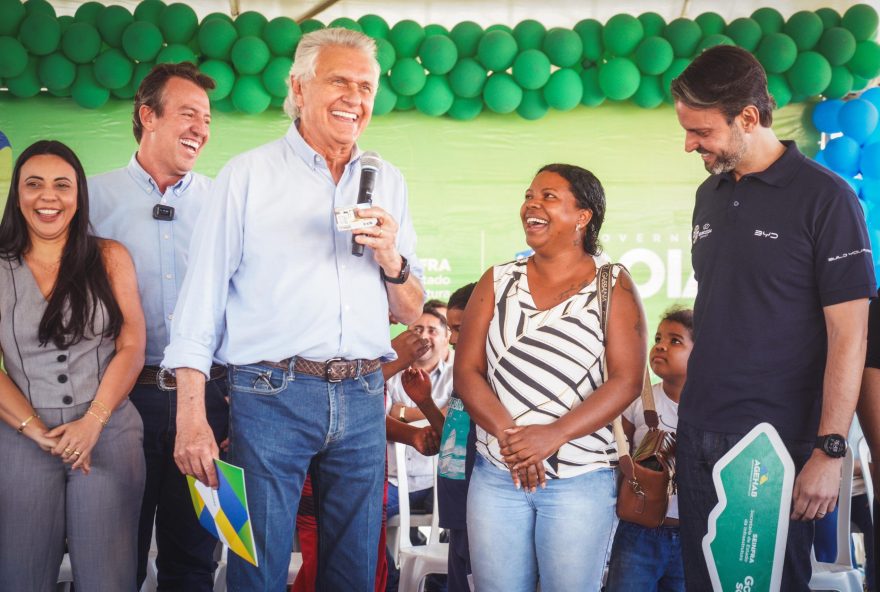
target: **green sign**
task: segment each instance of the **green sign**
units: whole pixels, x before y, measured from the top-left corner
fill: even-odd
[[[768,423],[762,423],[754,428],[715,464],[713,476],[719,502],[709,515],[708,534],[703,539],[703,550],[714,591],[719,592],[767,592],[780,590],[795,470],[790,456],[776,430]]]

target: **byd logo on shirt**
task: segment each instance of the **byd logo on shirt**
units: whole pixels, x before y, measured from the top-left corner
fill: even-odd
[[[778,233],[774,232],[768,232],[758,229],[754,230],[754,236],[759,237],[773,239],[778,239],[779,237]]]
[[[701,239],[708,237],[712,232],[711,227],[709,223],[706,223],[702,225],[702,227],[698,224],[694,226],[692,237],[692,243],[695,244]]]

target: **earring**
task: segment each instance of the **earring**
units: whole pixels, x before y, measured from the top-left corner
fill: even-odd
[[[583,227],[580,223],[576,224],[576,232],[580,232],[580,231]]]

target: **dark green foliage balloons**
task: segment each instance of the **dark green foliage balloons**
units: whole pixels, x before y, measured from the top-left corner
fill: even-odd
[[[454,99],[454,95],[445,76],[439,75],[429,75],[421,91],[415,95],[414,100],[416,108],[421,112],[427,115],[434,116],[440,116],[447,112],[452,106]]]
[[[512,72],[514,79],[523,89],[530,90],[539,89],[545,85],[550,78],[551,68],[551,64],[549,58],[542,52],[536,49],[530,49],[524,51],[518,55],[513,65]]]
[[[583,93],[581,101],[582,104],[589,107],[594,107],[599,105],[605,101],[606,97],[599,84],[599,72],[597,66],[591,66],[580,73],[580,76],[583,88]]]
[[[391,87],[387,76],[381,76],[379,80],[379,84],[373,107],[373,115],[383,115],[390,112],[395,108],[397,101],[397,95]]]
[[[450,32],[444,26],[437,24],[429,24],[424,27],[424,30],[426,39],[433,36],[439,36],[437,35],[448,37]]]
[[[209,58],[216,59],[228,60],[230,56],[232,48],[238,38],[238,33],[233,24],[225,20],[219,19],[213,19],[200,25],[197,37],[200,49],[203,55]]]
[[[562,111],[567,111],[574,108],[580,104],[583,94],[583,87],[578,73],[571,69],[559,69],[551,75],[550,79],[544,87],[543,92],[545,98],[550,107]]]
[[[487,71],[473,58],[460,59],[448,76],[451,88],[457,96],[465,98],[472,98],[477,97],[481,94],[487,78]]]
[[[650,75],[658,75],[663,73],[669,66],[674,58],[671,44],[663,37],[649,37],[642,41],[635,52],[635,62],[641,72]]]
[[[696,17],[695,21],[702,31],[704,36],[714,35],[723,33],[726,26],[724,18],[716,12],[705,12]]]
[[[730,23],[725,30],[725,34],[732,39],[740,47],[750,52],[754,52],[760,42],[763,32],[762,28],[758,22],[750,18],[737,18]]]
[[[607,21],[603,30],[603,43],[608,52],[614,56],[625,56],[630,54],[644,37],[644,28],[640,20],[632,15],[624,14],[618,14],[613,16]]]
[[[363,32],[367,35],[376,39],[383,39],[387,38],[390,28],[386,21],[380,16],[372,14],[361,16],[358,20]]]
[[[841,20],[840,14],[832,8],[824,7],[818,9],[815,11],[822,21],[823,25],[826,30],[832,27],[840,26]]]
[[[479,24],[469,21],[462,21],[454,26],[451,30],[449,35],[457,47],[460,58],[466,58],[475,56],[483,31]]]
[[[87,23],[96,26],[97,24],[97,16],[105,9],[104,5],[99,2],[93,1],[89,1],[80,5],[75,12],[74,17],[75,21]]]
[[[603,41],[603,27],[596,19],[585,19],[580,21],[575,25],[574,29],[580,37],[583,45],[583,57],[590,62],[597,62],[602,56],[604,52]]]
[[[70,15],[62,15],[57,18],[58,22],[61,28],[61,35],[65,32],[69,26],[75,22],[74,17]]]
[[[543,92],[536,90],[527,90],[523,92],[522,100],[516,109],[516,113],[521,117],[527,120],[537,120],[545,116],[549,110],[550,105],[548,103]]]
[[[377,48],[377,60],[380,66],[380,70],[383,72],[389,71],[396,61],[396,52],[392,44],[384,38],[377,38],[375,40]]]
[[[77,76],[71,88],[71,95],[75,102],[82,107],[92,109],[96,109],[104,105],[110,97],[110,91],[99,84],[96,80],[93,73],[93,69],[91,65],[80,65],[77,70]]]
[[[287,17],[281,16],[273,19],[267,23],[263,30],[263,38],[272,54],[278,56],[291,58],[294,54],[295,49],[301,38],[302,32],[298,24],[293,20]]]
[[[188,46],[180,44],[173,44],[167,46],[161,50],[156,59],[156,63],[177,63],[188,62],[197,63],[197,57],[193,51]]]
[[[876,10],[871,6],[867,4],[858,4],[849,8],[844,14],[841,21],[842,26],[852,32],[857,41],[863,41],[873,39],[877,33],[878,25],[878,15]]]
[[[271,101],[271,96],[262,85],[259,76],[253,75],[243,75],[238,78],[233,87],[231,95],[232,102],[236,109],[248,114],[255,114],[263,112],[268,108]]]
[[[520,51],[532,49],[541,49],[544,38],[546,34],[546,29],[542,23],[532,19],[526,19],[517,24],[513,30],[513,35]]]
[[[821,18],[813,12],[807,11],[800,11],[793,14],[785,24],[783,28],[783,32],[790,36],[796,43],[799,51],[804,51],[813,49],[821,37],[824,29],[824,26]]]
[[[395,105],[395,110],[400,111],[406,111],[413,110],[415,107],[414,98],[411,96],[398,95],[397,103]]]
[[[446,74],[453,68],[458,59],[458,51],[453,41],[447,37],[442,35],[434,35],[425,39],[419,51],[419,58],[424,67],[432,74]]]
[[[185,44],[194,36],[198,28],[198,19],[193,9],[186,4],[180,3],[172,3],[165,8],[160,15],[158,25],[164,37],[165,41],[169,44]]]
[[[683,58],[677,58],[673,62],[661,78],[662,87],[664,94],[664,99],[669,102],[672,102],[672,97],[670,88],[672,81],[680,75],[687,67],[690,63],[690,60]]]
[[[483,101],[478,98],[465,98],[456,96],[451,107],[447,113],[450,118],[461,121],[468,121],[477,117],[483,111]]]
[[[665,29],[663,36],[669,41],[672,46],[675,57],[680,58],[689,58],[694,55],[697,46],[702,36],[702,31],[699,26],[693,21],[682,18],[678,18],[669,23]]]
[[[258,74],[265,68],[268,63],[271,56],[268,46],[261,38],[253,36],[240,37],[242,38],[235,42],[231,51],[231,60],[237,72],[244,74]]]
[[[96,24],[97,28],[102,37],[103,41],[112,47],[117,48],[121,48],[123,34],[127,27],[133,23],[134,19],[132,15],[126,8],[116,5],[106,7],[106,8],[98,14]]]
[[[263,85],[269,93],[275,97],[285,98],[288,92],[287,82],[292,63],[292,59],[280,56],[271,59],[263,71],[261,77]]]
[[[319,20],[315,19],[307,19],[299,24],[303,35],[307,34],[316,30],[325,28],[323,23]]]
[[[557,27],[549,30],[546,35],[544,40],[543,47],[544,52],[553,64],[561,68],[567,68],[573,66],[580,61],[583,54],[583,43],[579,35],[571,30]]]
[[[491,75],[486,82],[483,92],[484,101],[489,109],[497,113],[511,113],[518,107],[522,99],[523,91],[516,83],[509,74],[502,72],[496,72]]]
[[[219,60],[208,60],[199,65],[200,71],[212,78],[215,83],[215,89],[206,92],[212,102],[221,100],[229,96],[232,90],[235,80],[235,74],[232,68],[227,62]]]
[[[831,66],[823,56],[816,52],[809,51],[799,54],[794,64],[787,73],[787,79],[791,87],[793,94],[809,97],[817,95],[823,92],[830,82],[831,78]]]
[[[783,75],[777,74],[768,74],[768,92],[775,101],[778,109],[784,107],[790,103],[792,98],[792,91],[790,86]]]
[[[859,77],[867,79],[872,79],[880,75],[880,46],[874,41],[861,41],[857,43],[856,50],[852,58],[847,65],[853,74]]]
[[[25,9],[19,0],[0,0],[0,37],[5,36],[14,36],[18,31],[20,24],[24,20],[26,13]]]
[[[788,70],[794,63],[798,54],[797,47],[793,39],[784,33],[770,33],[763,38],[755,53],[756,57],[768,73],[782,73]]]
[[[359,32],[363,32],[362,28],[358,22],[353,19],[346,17],[340,17],[335,19],[329,23],[328,28],[343,28]]]
[[[150,22],[158,26],[160,17],[167,5],[161,0],[142,0],[135,8],[133,14],[135,21],[145,21]]]
[[[832,66],[832,71],[831,80],[828,86],[822,94],[829,99],[835,99],[844,97],[853,88],[854,80],[852,73],[844,66]]]
[[[397,61],[391,70],[390,79],[392,87],[399,95],[408,96],[412,96],[416,94],[424,87],[426,80],[426,75],[423,66],[413,58],[402,58]]]
[[[47,55],[57,50],[61,37],[61,27],[55,17],[41,13],[36,13],[25,18],[20,25],[19,37],[22,43],[31,54],[37,56]]]
[[[112,90],[111,94],[115,97],[122,99],[130,99],[134,97],[141,83],[146,76],[152,69],[154,64],[150,62],[143,62],[136,65],[131,79],[127,85],[121,88]]]
[[[267,18],[260,13],[255,11],[247,11],[240,14],[235,18],[234,25],[240,37],[251,36],[258,37],[262,36],[263,30],[267,23]]]
[[[493,24],[486,28],[485,31],[486,33],[498,30],[503,31],[512,35],[513,33],[513,29],[507,25],[503,24]]]
[[[102,53],[95,61],[93,70],[95,78],[103,87],[110,89],[117,89],[126,85],[130,80],[133,73],[134,67],[132,63],[120,49],[111,48]]]
[[[720,45],[725,45],[736,46],[735,42],[730,38],[723,34],[712,34],[714,35],[709,35],[703,38],[698,45],[695,53],[698,55],[707,49]]]
[[[831,27],[824,31],[818,45],[818,50],[829,62],[833,66],[837,66],[845,64],[853,57],[856,49],[856,42],[855,38],[849,30],[841,27]]]
[[[69,27],[62,36],[61,41],[61,49],[66,56],[75,63],[80,64],[84,64],[92,62],[98,54],[101,48],[101,39],[97,30],[93,25],[82,22],[76,22]]]
[[[503,71],[509,68],[512,64],[517,52],[517,44],[515,39],[512,34],[499,30],[487,31],[482,37],[479,43],[477,53],[478,59],[488,70],[495,71]]]
[[[24,70],[16,77],[6,79],[5,83],[10,93],[19,98],[30,98],[40,93],[41,85],[37,71],[37,57],[31,57],[28,61]]]
[[[27,17],[36,14],[41,14],[53,17],[54,18],[57,16],[54,8],[47,0],[26,0],[24,6]]]
[[[781,13],[777,10],[771,7],[763,7],[754,11],[751,16],[751,19],[758,23],[762,30],[763,34],[775,33],[782,32],[785,21]]]
[[[667,24],[664,18],[656,12],[647,12],[639,15],[638,20],[642,23],[643,28],[644,38],[648,37],[661,36]]]
[[[853,73],[853,78],[852,91],[855,92],[862,90],[866,88],[870,81],[869,79],[858,76]]]
[[[423,28],[417,22],[410,20],[402,20],[395,24],[391,29],[389,33],[389,38],[397,53],[398,57],[411,58],[416,56],[421,45],[425,38],[425,34]]]
[[[70,86],[74,81],[76,74],[76,65],[68,59],[61,52],[57,52],[41,58],[38,65],[38,75],[40,80],[45,87],[50,90],[61,90]]]
[[[155,59],[162,47],[163,43],[163,39],[160,31],[156,25],[148,21],[136,21],[127,27],[122,36],[122,46],[126,54],[132,59],[139,61],[151,61]]]
[[[632,97],[632,101],[641,108],[652,109],[663,103],[664,99],[664,93],[662,87],[662,79],[658,76],[643,76],[640,81],[639,87],[636,92]]]
[[[599,85],[605,95],[612,100],[624,100],[630,98],[638,88],[641,76],[637,67],[632,61],[626,58],[613,58],[599,69]]]

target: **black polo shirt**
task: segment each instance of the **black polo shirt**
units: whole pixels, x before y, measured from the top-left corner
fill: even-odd
[[[849,185],[841,178],[801,154],[793,142],[783,142],[787,148],[783,155],[763,172],[743,176],[737,183],[731,173],[711,176],[698,188],[693,218],[692,261],[698,286],[695,308],[695,345],[688,364],[688,379],[681,398],[679,421],[703,430],[743,434],[762,421],[769,421],[785,440],[814,441],[818,427],[827,344],[823,306],[874,296],[875,284],[870,245],[861,208]]]

